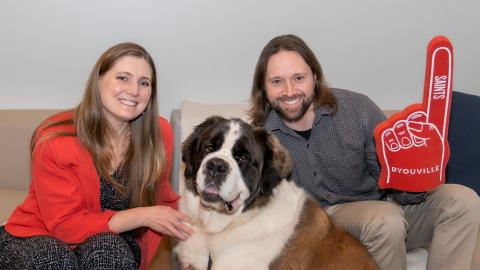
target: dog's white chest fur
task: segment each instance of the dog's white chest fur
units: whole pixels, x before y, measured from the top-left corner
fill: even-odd
[[[226,215],[200,207],[198,197],[187,191],[180,204],[181,209],[194,218],[197,223],[194,227],[194,234],[187,240],[178,244],[175,251],[183,263],[192,265],[196,270],[207,269],[209,255],[212,259],[212,269],[268,269],[269,265],[280,253],[295,229],[306,198],[305,193],[291,182],[282,181],[274,190],[269,202],[260,209],[252,209],[242,213],[238,212],[231,215]]]

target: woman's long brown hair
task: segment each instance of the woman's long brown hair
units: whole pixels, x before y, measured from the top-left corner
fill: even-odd
[[[103,178],[113,184],[115,188],[123,194],[130,196],[130,203],[131,207],[155,205],[155,190],[157,182],[165,172],[166,160],[165,150],[160,132],[158,116],[156,71],[152,56],[141,46],[134,43],[120,43],[107,50],[97,61],[91,72],[86,85],[83,98],[79,105],[73,109],[73,119],[63,119],[53,122],[45,122],[39,126],[32,137],[31,144],[31,152],[32,156],[40,143],[57,136],[77,136],[81,144],[89,151],[98,172]],[[114,66],[117,61],[124,56],[131,56],[146,59],[152,71],[151,96],[144,113],[129,123],[129,145],[122,164],[128,168],[130,176],[127,188],[112,179],[110,174],[112,162],[112,146],[109,139],[113,131],[105,117],[100,97],[99,79]],[[75,131],[56,131],[48,132],[48,129],[56,126],[73,126]]]

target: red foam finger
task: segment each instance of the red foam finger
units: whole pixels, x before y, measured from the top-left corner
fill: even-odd
[[[427,113],[427,122],[434,124],[440,132],[440,135],[444,138],[448,136],[448,126],[450,110],[453,70],[453,48],[448,38],[441,36],[437,36],[431,40],[427,49],[427,58],[424,91],[423,100]]]
[[[429,44],[427,51],[427,58],[423,99],[422,104],[413,104],[378,125],[375,129],[374,134],[377,154],[381,169],[378,181],[379,187],[383,189],[390,188],[414,192],[428,191],[443,183],[445,179],[445,170],[449,155],[449,148],[447,138],[447,131],[449,118],[452,86],[453,64],[453,53],[452,46],[446,37],[440,36],[433,39]]]

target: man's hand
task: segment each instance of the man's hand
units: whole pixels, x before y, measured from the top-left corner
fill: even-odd
[[[427,50],[427,64],[423,100],[423,104],[414,104],[379,125],[375,130],[377,154],[382,167],[379,182],[380,188],[390,188],[407,191],[418,192],[430,190],[445,182],[445,170],[449,155],[449,148],[447,140],[453,69],[453,51],[452,46],[446,37],[440,36],[432,39]]]

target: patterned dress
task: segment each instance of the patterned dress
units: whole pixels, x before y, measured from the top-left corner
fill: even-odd
[[[102,177],[100,179],[100,202],[102,210],[111,210],[118,211],[125,210],[130,208],[130,199],[128,196],[124,196],[117,191],[112,184],[107,181]],[[129,231],[119,234],[127,243],[131,250],[138,265],[140,264],[141,256],[141,252],[140,248],[138,244],[135,240],[135,231]],[[126,166],[114,172],[111,176],[116,182],[125,187],[127,186],[130,178],[130,168]]]

